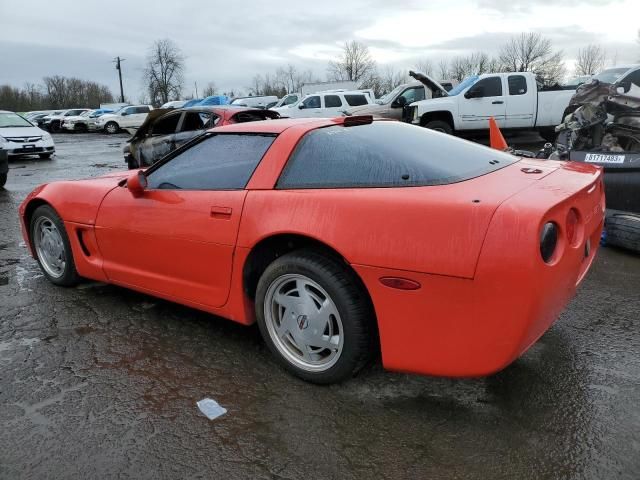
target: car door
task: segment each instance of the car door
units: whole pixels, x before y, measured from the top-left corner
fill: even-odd
[[[197,136],[202,134],[205,130],[213,127],[219,119],[219,117],[211,112],[194,111],[192,112],[188,111],[183,115],[181,123],[176,134],[175,135],[174,148],[177,148]]]
[[[233,257],[243,204],[247,193],[245,187],[257,165],[276,136],[263,134],[220,134],[203,136],[201,141],[148,171],[148,188],[136,197],[124,186],[113,189],[101,203],[95,224],[96,237],[103,260],[103,271],[112,282],[142,290],[168,298],[211,307],[219,307],[225,305],[229,291]]]
[[[135,120],[135,107],[127,107],[120,112],[120,116],[117,121],[121,128],[128,127],[133,127]]]
[[[488,129],[489,118],[492,117],[502,125],[504,125],[506,110],[505,99],[503,92],[502,78],[499,76],[490,76],[480,80],[470,87],[459,100],[459,115],[461,128],[466,129]]]
[[[322,114],[322,110],[321,99],[320,95],[311,95],[303,100],[298,106],[293,108],[298,110],[292,115],[290,116],[301,117],[320,117]]]
[[[535,103],[537,98],[537,90],[532,92],[528,91],[527,79],[524,75],[518,74],[513,74],[507,76],[507,88],[506,107],[505,111],[506,115],[505,126],[508,128],[531,128],[534,124]]]
[[[402,91],[391,103],[389,107],[383,112],[381,112],[380,116],[397,120],[402,120],[404,116],[404,109],[409,106],[414,102],[424,100],[425,98],[425,87],[421,85],[422,86],[417,86],[409,87]],[[398,100],[402,97],[405,100]]]
[[[341,116],[343,111],[347,108],[345,104],[344,106],[342,100],[339,95],[333,94],[323,94],[324,111],[322,112],[322,116],[327,117],[332,117]]]
[[[150,130],[149,134],[141,143],[138,149],[141,162],[140,165],[151,165],[175,149],[176,147],[175,139],[183,113],[179,111],[166,114],[156,120]]]
[[[137,128],[143,124],[149,112],[149,106],[139,106],[134,108],[134,113],[130,118],[131,124],[130,126]]]

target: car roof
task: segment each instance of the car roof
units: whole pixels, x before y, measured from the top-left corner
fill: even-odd
[[[336,119],[324,118],[320,119],[312,118],[304,118],[276,119],[268,121],[262,121],[248,122],[217,127],[208,131],[214,133],[266,133],[279,134],[291,127],[302,125],[306,125],[310,129],[342,123],[345,117],[341,117]]]

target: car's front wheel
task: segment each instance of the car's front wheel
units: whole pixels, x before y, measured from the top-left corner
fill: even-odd
[[[6,185],[7,177],[8,179],[7,173],[3,173],[1,174],[0,175],[0,188],[4,187],[5,183]]]
[[[76,270],[70,243],[63,222],[54,209],[47,205],[42,205],[35,210],[31,218],[30,224],[31,240],[39,264],[46,278],[54,284],[62,286],[72,286],[78,283],[80,278]]]
[[[39,158],[44,159],[50,159],[52,155],[52,153],[45,153],[43,154],[39,154]]]
[[[115,122],[108,122],[105,126],[105,131],[109,134],[114,134],[118,132],[119,131],[119,127],[117,123]]]
[[[259,281],[256,296],[256,312],[259,328],[269,348],[283,366],[302,379],[315,383],[326,384],[338,382],[354,375],[366,362],[371,354],[374,332],[374,319],[368,296],[354,273],[338,260],[311,250],[300,250],[283,255],[268,266]]]

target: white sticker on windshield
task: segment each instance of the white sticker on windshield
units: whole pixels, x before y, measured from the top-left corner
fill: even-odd
[[[588,153],[585,157],[585,162],[596,163],[624,163],[625,155],[621,155],[601,154]]]

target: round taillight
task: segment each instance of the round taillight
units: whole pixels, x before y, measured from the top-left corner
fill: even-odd
[[[553,222],[547,222],[543,227],[540,236],[540,251],[542,258],[546,263],[550,263],[556,250],[558,239],[558,226]]]
[[[566,229],[567,239],[570,245],[574,246],[577,243],[579,226],[579,216],[577,211],[575,208],[571,208],[568,212],[566,222]]]

